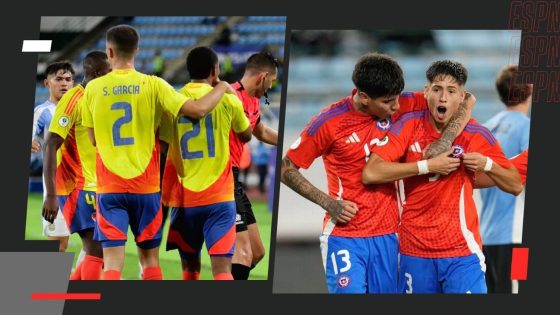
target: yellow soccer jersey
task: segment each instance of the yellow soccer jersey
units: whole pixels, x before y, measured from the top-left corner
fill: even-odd
[[[97,151],[97,181],[98,193],[153,193],[159,191],[159,144],[156,134],[160,124],[162,113],[166,112],[173,116],[178,115],[181,107],[188,99],[185,95],[177,92],[166,82],[161,78],[143,74],[132,69],[117,69],[104,76],[89,82],[84,93],[83,125],[94,129]]]
[[[68,195],[74,189],[95,191],[96,187],[95,162],[95,149],[92,145],[88,137],[87,130],[82,124],[80,103],[83,96],[84,90],[83,85],[77,85],[66,93],[64,95],[57,105],[49,128],[49,132],[56,134],[64,139],[64,143],[57,152],[56,187],[57,195]]]
[[[164,177],[164,190],[169,189],[170,194],[164,193],[170,197],[169,206],[187,207],[205,205],[234,200],[233,193],[233,181],[229,148],[229,133],[232,128],[237,134],[249,128],[249,122],[244,113],[242,103],[235,95],[225,94],[215,108],[204,117],[199,120],[195,120],[185,117],[178,117],[167,123],[170,118],[166,115],[160,131],[161,139],[169,143],[168,162]],[[211,91],[213,87],[204,83],[188,83],[179,91],[193,99],[199,99]]]

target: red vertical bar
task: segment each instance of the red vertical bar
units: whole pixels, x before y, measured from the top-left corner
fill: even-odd
[[[527,278],[528,262],[529,248],[513,248],[512,254],[511,275],[511,280],[526,280]]]

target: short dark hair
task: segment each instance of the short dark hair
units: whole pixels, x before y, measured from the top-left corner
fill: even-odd
[[[368,53],[359,58],[354,68],[352,76],[352,80],[356,88],[360,91],[366,93],[369,97],[374,98],[385,96],[399,95],[404,88],[404,83],[403,72],[400,66],[394,59],[387,55],[376,53]]]
[[[426,72],[426,76],[427,80],[431,83],[439,77],[448,75],[452,77],[460,86],[464,86],[466,84],[468,76],[468,72],[464,65],[461,64],[461,63],[449,60],[441,60],[433,62]]]
[[[95,75],[95,72],[101,71],[101,68],[105,66],[108,58],[105,52],[99,51],[93,51],[88,53],[85,57],[83,61],[83,65],[84,71],[86,75]]]
[[[135,52],[138,47],[139,39],[139,35],[136,29],[128,25],[123,24],[112,27],[107,31],[106,36],[106,41],[114,45],[115,50],[117,55],[125,57],[129,57],[133,56]]]
[[[103,61],[108,59],[107,55],[105,52],[99,51],[90,51],[85,57],[83,61],[84,65],[90,63],[96,63],[99,61]]]
[[[58,71],[62,70],[65,72],[70,72],[73,76],[75,75],[75,71],[72,65],[69,61],[65,60],[63,61],[59,61],[52,63],[48,65],[44,72],[44,76],[45,78],[52,74],[56,74]]]
[[[187,69],[192,80],[193,79],[206,79],[211,75],[212,71],[218,62],[218,57],[214,50],[208,47],[204,46],[200,46],[192,49],[187,56],[186,61]]]
[[[500,98],[503,103],[507,106],[514,106],[519,104],[523,102],[532,95],[532,90],[530,84],[518,83],[515,82],[515,77],[519,75],[519,70],[517,65],[508,65],[501,69],[497,76],[496,81],[496,87]]]
[[[246,66],[245,71],[255,72],[258,71],[267,71],[272,73],[276,72],[278,67],[280,66],[280,62],[268,51],[264,51],[262,52],[258,52],[251,55],[246,62]]]

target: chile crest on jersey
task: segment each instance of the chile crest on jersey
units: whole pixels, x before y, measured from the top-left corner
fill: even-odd
[[[382,131],[386,131],[390,129],[392,123],[390,118],[385,118],[377,121],[377,127]]]

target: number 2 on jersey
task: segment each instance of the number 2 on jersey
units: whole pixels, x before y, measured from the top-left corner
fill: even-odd
[[[197,159],[203,157],[203,151],[190,151],[188,145],[190,139],[199,135],[201,131],[200,122],[199,120],[192,120],[189,118],[184,116],[179,119],[179,123],[190,123],[193,125],[193,129],[184,133],[181,139],[181,151],[183,159]],[[208,154],[209,157],[215,157],[215,147],[213,131],[212,115],[208,114],[204,119],[205,124],[207,144]]]
[[[124,115],[115,121],[112,128],[113,142],[115,146],[130,145],[134,144],[134,137],[127,137],[125,138],[121,137],[121,129],[122,125],[132,122],[132,108],[130,103],[124,102],[118,102],[111,105],[111,110],[124,110]]]

